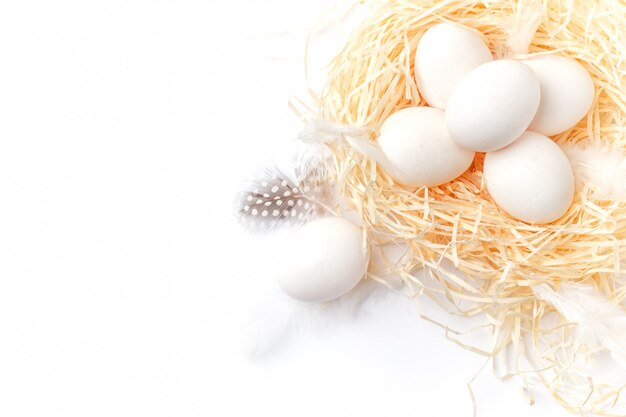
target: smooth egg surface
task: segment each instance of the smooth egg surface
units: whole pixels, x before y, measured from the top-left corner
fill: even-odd
[[[450,181],[461,175],[472,163],[474,156],[474,152],[462,148],[451,139],[446,128],[443,110],[429,107],[408,107],[395,112],[386,119],[381,127],[378,142],[382,150],[393,166],[393,172],[388,172],[396,181],[409,187],[426,186],[436,186]]]
[[[367,269],[366,255],[364,251],[362,230],[342,217],[326,217],[313,220],[296,229],[286,242],[280,253],[277,275],[278,284],[285,293],[298,300],[308,302],[324,302],[340,297],[354,288],[365,274]]]
[[[432,27],[424,33],[417,46],[415,60],[415,78],[421,95],[430,106],[438,108],[445,109],[451,90],[459,80],[473,69],[480,65],[493,60],[489,49],[479,33],[465,26],[442,23]]]
[[[539,81],[541,90],[541,98],[538,110],[528,129],[550,136],[560,133],[576,125],[588,112],[593,102],[594,96],[594,83],[588,72],[576,60],[557,56],[545,56],[522,61],[534,71]]]
[[[558,219],[567,211],[572,202],[575,187],[574,176],[570,162],[559,146],[551,139],[538,133],[527,131],[512,144],[499,150],[487,153],[484,162],[484,175],[487,189],[498,206],[515,218],[530,223],[548,223]]]
[[[511,143],[527,129],[536,114],[540,100],[540,90],[539,81],[530,67],[521,62],[512,60],[497,60],[477,67],[459,81],[450,96],[446,110],[446,125],[453,140],[462,147],[474,151],[488,152],[504,147]]]

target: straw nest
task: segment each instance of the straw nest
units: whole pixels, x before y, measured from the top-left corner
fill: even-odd
[[[442,186],[407,190],[398,185],[370,158],[366,158],[349,146],[332,145],[339,174],[341,192],[361,214],[367,236],[374,245],[395,242],[407,243],[411,254],[396,266],[406,282],[418,291],[448,303],[458,315],[486,317],[493,341],[489,349],[473,350],[494,358],[494,368],[503,379],[517,374],[526,386],[537,379],[547,385],[554,396],[573,411],[610,415],[622,387],[612,381],[594,380],[576,366],[576,355],[585,354],[572,338],[572,326],[547,321],[553,307],[538,299],[532,287],[546,282],[556,289],[565,282],[586,282],[619,304],[626,296],[626,287],[620,273],[626,253],[626,201],[594,200],[586,187],[580,187],[568,212],[556,222],[545,225],[532,225],[513,219],[498,208],[486,190],[482,173],[484,155],[478,154],[471,168],[461,177]],[[626,7],[621,0],[546,0],[537,2],[510,0],[394,0],[374,3],[374,13],[354,31],[342,50],[330,64],[326,86],[316,97],[320,118],[367,131],[373,141],[382,122],[393,112],[404,107],[427,105],[420,97],[412,72],[416,43],[428,28],[443,21],[458,22],[482,32],[495,57],[523,58],[539,54],[555,54],[572,57],[582,64],[595,80],[596,93],[592,110],[577,126],[553,138],[557,143],[574,142],[605,143],[626,147],[624,123],[626,117],[624,20]],[[420,266],[431,266],[432,284],[417,279],[408,271]]]

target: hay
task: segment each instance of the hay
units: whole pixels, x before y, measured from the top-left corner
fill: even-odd
[[[531,287],[547,282],[556,288],[563,282],[587,282],[619,304],[626,296],[626,287],[620,273],[626,253],[626,201],[595,201],[585,188],[577,194],[569,211],[559,220],[549,225],[532,225],[518,221],[500,210],[486,191],[482,173],[484,155],[478,154],[472,167],[460,178],[438,187],[407,190],[395,184],[373,160],[364,158],[351,147],[331,143],[339,173],[341,192],[361,214],[366,232],[374,245],[400,241],[408,244],[413,258],[409,265],[397,266],[405,280],[418,291],[447,301],[459,315],[487,317],[494,342],[487,354],[493,357],[497,373],[504,378],[517,374],[528,385],[537,377],[563,405],[573,411],[610,415],[623,387],[612,381],[591,380],[576,364],[579,356],[588,354],[573,338],[571,326],[562,323],[547,327],[553,307],[536,297]],[[426,29],[442,21],[458,22],[481,31],[495,56],[519,58],[549,53],[576,58],[593,77],[597,93],[589,116],[573,128],[553,138],[559,143],[590,141],[625,147],[626,95],[624,85],[626,70],[626,49],[625,36],[626,6],[621,0],[546,0],[542,2],[455,0],[392,0],[375,4],[374,13],[353,32],[346,45],[329,66],[327,85],[315,98],[320,118],[372,132],[371,139],[387,116],[402,107],[427,105],[420,98],[413,74],[413,61],[417,42]],[[431,266],[435,285],[424,283],[407,272],[414,266]]]

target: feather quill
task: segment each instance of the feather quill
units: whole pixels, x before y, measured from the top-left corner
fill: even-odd
[[[626,311],[589,285],[579,283],[573,284],[564,284],[556,291],[545,283],[532,288],[538,298],[549,303],[564,318],[571,323],[576,324],[575,335],[579,345],[595,349],[605,349],[610,351],[612,358],[626,371]]]

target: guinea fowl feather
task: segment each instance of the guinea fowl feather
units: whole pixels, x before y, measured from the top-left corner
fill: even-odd
[[[295,178],[274,165],[268,165],[254,176],[253,180],[246,184],[236,198],[235,205],[235,212],[239,221],[243,226],[252,231],[269,231],[281,226],[303,224],[313,217],[318,216],[330,210],[336,198],[334,179],[331,171],[320,154],[312,151],[296,153],[293,159]]]

